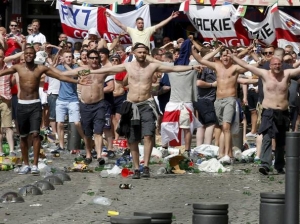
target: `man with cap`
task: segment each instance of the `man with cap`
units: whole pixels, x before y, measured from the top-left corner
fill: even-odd
[[[133,44],[138,43],[142,43],[150,48],[150,38],[153,33],[158,29],[164,26],[174,18],[178,17],[179,13],[178,11],[176,12],[172,12],[172,14],[166,19],[162,21],[158,24],[150,27],[144,28],[144,22],[143,18],[139,17],[136,20],[136,29],[134,28],[128,27],[122,23],[112,15],[110,13],[106,12],[106,16],[110,18],[114,23],[130,35]]]
[[[110,67],[104,67],[100,69],[90,71],[91,74],[97,74],[103,76],[102,74],[116,73],[124,71],[127,71],[127,75],[124,81],[124,85],[128,85],[129,89],[125,106],[132,105],[133,111],[132,111],[135,115],[134,126],[130,120],[123,120],[121,117],[120,125],[120,129],[122,129],[127,136],[130,150],[133,157],[133,166],[135,170],[133,177],[135,179],[140,179],[139,162],[139,150],[138,145],[142,138],[144,142],[144,164],[143,177],[150,177],[149,161],[153,146],[153,137],[155,134],[156,123],[155,125],[157,111],[155,105],[154,99],[152,97],[152,84],[153,74],[156,72],[180,72],[193,70],[195,66],[168,66],[146,60],[146,57],[149,53],[149,49],[144,43],[136,43],[132,49],[136,59],[135,61],[130,62]],[[123,129],[122,124],[127,126],[126,130]]]

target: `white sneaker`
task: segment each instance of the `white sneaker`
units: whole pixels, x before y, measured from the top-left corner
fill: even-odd
[[[19,170],[18,173],[18,174],[23,175],[28,174],[30,171],[31,170],[29,166],[27,165],[22,166]]]
[[[31,168],[31,174],[39,174],[40,172],[37,166],[35,165],[34,164]]]
[[[230,165],[231,163],[231,158],[227,155],[226,155],[220,159],[219,160],[220,163],[224,165]]]
[[[246,137],[252,137],[256,138],[257,136],[257,134],[254,134],[250,132],[246,134]]]

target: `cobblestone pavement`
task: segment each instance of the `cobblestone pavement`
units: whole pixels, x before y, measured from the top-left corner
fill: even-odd
[[[24,197],[25,203],[0,203],[0,223],[11,224],[16,224],[20,223],[33,224],[45,223],[49,224],[68,223],[110,223],[110,219],[107,215],[108,210],[118,211],[122,215],[130,216],[136,211],[172,211],[174,216],[173,224],[187,224],[192,223],[192,203],[208,202],[229,203],[229,220],[231,224],[237,224],[258,223],[259,215],[260,192],[284,192],[285,175],[272,175],[268,177],[260,176],[257,172],[257,167],[253,164],[235,164],[231,167],[231,172],[210,174],[206,173],[177,175],[171,174],[157,175],[156,171],[161,165],[151,165],[151,178],[147,179],[134,180],[130,178],[115,177],[101,178],[99,172],[89,173],[69,173],[72,180],[61,185],[55,185],[55,191],[44,191],[44,195],[29,195]],[[19,175],[11,171],[0,171],[0,196],[9,191],[17,191],[21,187],[42,179],[42,176],[24,175]],[[72,165],[75,155],[63,154],[58,158],[54,158],[52,166],[60,168]],[[93,204],[93,198],[100,196],[112,199],[112,204],[108,206]],[[133,190],[122,190],[118,188],[121,183],[129,183],[133,185]],[[96,166],[95,160],[90,166]],[[42,206],[30,206],[38,203]]]

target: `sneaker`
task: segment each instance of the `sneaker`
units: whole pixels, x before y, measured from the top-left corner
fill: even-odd
[[[190,155],[191,151],[189,150],[185,150],[182,154],[183,157],[185,157],[189,159],[190,157]]]
[[[149,167],[145,166],[143,168],[143,172],[142,177],[149,178],[150,176],[150,171]]]
[[[31,174],[40,174],[40,172],[37,166],[35,165],[33,165],[31,169]]]
[[[64,151],[66,149],[64,149],[59,146],[58,147],[56,150],[59,151]]]
[[[266,176],[267,175],[269,174],[269,169],[267,167],[261,166],[259,169],[259,173]]]
[[[278,169],[277,172],[277,174],[281,175],[285,174],[285,172],[283,168],[282,169]]]
[[[137,168],[135,171],[134,169],[134,175],[133,173],[132,179],[140,179],[140,172]]]
[[[108,150],[107,153],[107,157],[110,158],[114,158],[115,156],[115,152],[111,150]]]
[[[21,168],[18,173],[18,174],[22,175],[27,174],[31,171],[31,168],[27,165],[25,165],[22,167]]]
[[[219,162],[224,165],[230,165],[231,163],[231,158],[227,155],[225,155],[225,156],[219,159]]]
[[[87,165],[91,164],[92,162],[92,158],[85,158],[84,160],[84,164]]]
[[[250,132],[246,134],[246,137],[252,137],[256,138],[257,136],[256,132],[255,134],[254,134]]]

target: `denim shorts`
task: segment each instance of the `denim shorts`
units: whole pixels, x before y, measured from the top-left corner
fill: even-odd
[[[56,120],[56,101],[58,97],[58,94],[51,94],[47,96],[47,100],[49,108],[49,119],[52,120]]]
[[[68,115],[69,122],[78,122],[80,121],[79,102],[79,101],[72,102],[56,100],[56,122],[64,122],[65,120],[65,116]]]
[[[42,109],[41,102],[35,102],[37,103],[25,104],[18,103],[17,110],[17,119],[20,135],[22,137],[26,137],[29,133],[40,132],[40,128],[42,117]]]

